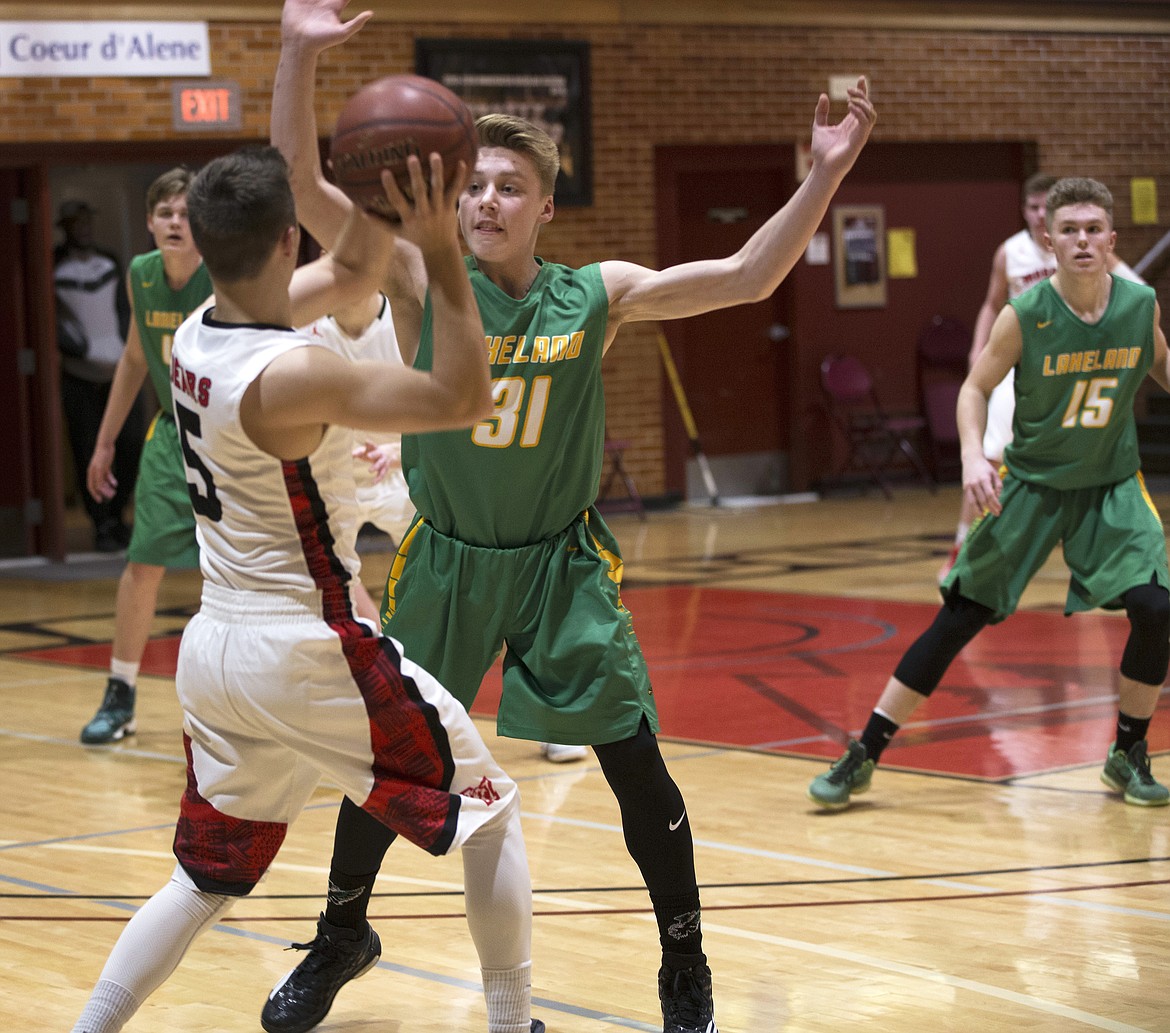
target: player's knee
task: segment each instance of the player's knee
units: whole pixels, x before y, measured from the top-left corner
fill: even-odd
[[[1124,601],[1131,628],[1120,666],[1121,673],[1126,677],[1143,684],[1160,686],[1165,680],[1170,664],[1170,592],[1156,583],[1134,587],[1125,594]]]
[[[894,672],[895,678],[914,691],[928,697],[937,687],[948,668],[958,654],[991,620],[994,614],[991,609],[954,592],[943,604],[931,625],[908,649]]]
[[[635,802],[664,795],[671,796],[677,792],[667,770],[656,738],[644,717],[636,734],[618,742],[596,745],[593,748],[605,777],[620,805],[630,801]]]
[[[1154,634],[1165,633],[1170,636],[1170,592],[1158,585],[1152,583],[1131,588],[1124,597],[1127,614],[1132,625]]]

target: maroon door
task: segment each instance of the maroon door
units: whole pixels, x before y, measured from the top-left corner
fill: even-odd
[[[706,455],[713,458],[751,453],[787,453],[789,446],[789,358],[786,288],[782,285],[772,298],[663,325]],[[656,151],[660,266],[732,255],[786,201],[794,189],[792,147],[746,145],[693,148],[662,147]],[[664,378],[666,490],[682,494],[686,488],[685,463],[691,451],[671,388]]]

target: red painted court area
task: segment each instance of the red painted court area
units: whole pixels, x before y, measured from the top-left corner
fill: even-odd
[[[936,608],[930,605],[681,586],[630,588],[623,592],[650,667],[664,736],[835,759],[849,733],[860,729],[901,654],[933,618]],[[995,780],[1102,761],[1115,727],[1115,672],[1129,629],[1124,617],[1095,613],[1068,618],[1055,612],[1022,612],[984,631],[953,665],[942,685],[883,754],[886,765]],[[109,661],[109,644],[62,647],[15,653],[24,658],[104,669]],[[144,674],[173,675],[178,637],[151,641],[143,661]],[[489,674],[473,711],[494,714],[500,696],[499,666]],[[1150,752],[1170,749],[1170,722],[1156,719],[1150,733]]]

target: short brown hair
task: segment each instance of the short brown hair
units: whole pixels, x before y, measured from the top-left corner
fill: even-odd
[[[146,215],[151,215],[156,207],[160,202],[174,197],[186,196],[195,173],[185,167],[174,167],[157,178],[149,185],[146,195]]]
[[[534,124],[518,116],[496,113],[481,116],[475,121],[481,147],[497,147],[511,150],[530,159],[535,167],[543,190],[546,194],[553,194],[560,167],[560,159],[557,145],[547,133]]]
[[[1055,212],[1060,208],[1071,205],[1084,204],[1091,204],[1102,208],[1107,214],[1110,226],[1113,224],[1113,197],[1108,188],[1097,180],[1081,177],[1067,177],[1057,181],[1050,189],[1046,197],[1046,225],[1052,227]]]
[[[1025,181],[1022,192],[1022,201],[1026,204],[1028,197],[1038,194],[1046,194],[1057,181],[1057,177],[1042,173],[1035,173]]]
[[[252,278],[259,274],[285,232],[297,224],[295,204],[288,177],[288,165],[275,147],[250,145],[209,162],[192,181],[187,197],[192,237],[214,283],[229,283]]]

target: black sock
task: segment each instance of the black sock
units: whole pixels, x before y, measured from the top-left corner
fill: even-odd
[[[365,929],[368,905],[377,875],[376,871],[364,876],[349,876],[331,869],[329,877],[326,907],[324,912],[325,920],[332,925],[360,931]]]
[[[694,956],[702,954],[701,909],[699,892],[667,897],[657,897],[651,894],[651,899],[659,928],[661,946],[665,957],[668,953],[672,955],[691,956],[690,964],[682,964],[674,967],[690,967],[698,963]]]
[[[329,924],[364,932],[368,905],[374,883],[386,851],[396,836],[392,831],[363,809],[344,798],[340,807],[335,832],[333,856],[331,861],[325,919]]]
[[[877,763],[883,751],[899,728],[898,724],[874,710],[871,714],[860,740],[866,751],[867,757]]]
[[[1127,753],[1134,744],[1146,738],[1151,718],[1138,718],[1127,715],[1119,711],[1116,729],[1115,749],[1119,749]]]

